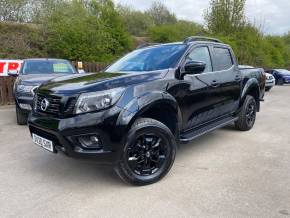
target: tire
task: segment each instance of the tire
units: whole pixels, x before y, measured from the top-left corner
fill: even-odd
[[[266,87],[265,90],[267,92],[269,92],[271,89],[271,87]]]
[[[237,121],[235,122],[235,126],[237,130],[244,131],[248,131],[252,129],[255,123],[257,110],[257,105],[256,101],[253,96],[247,95],[243,105]]]
[[[140,186],[152,184],[162,179],[169,171],[174,163],[177,147],[175,139],[169,128],[162,123],[156,120],[147,118],[142,118],[137,120],[136,120],[129,131],[121,157],[115,168],[116,172],[122,180],[132,185]]]
[[[278,79],[277,84],[278,85],[284,85],[284,83],[283,79],[279,78],[281,79]]]
[[[16,103],[16,112],[17,124],[20,125],[25,125],[27,124],[28,114],[22,110],[20,108]]]

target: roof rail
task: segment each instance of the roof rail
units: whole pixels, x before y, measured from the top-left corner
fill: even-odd
[[[214,42],[221,43],[223,42],[218,39],[208,37],[198,36],[192,36],[187,38],[186,38],[183,43],[187,44],[188,43],[196,41],[209,41]]]
[[[139,49],[151,46],[158,45],[161,43],[144,43],[140,45],[136,48]]]

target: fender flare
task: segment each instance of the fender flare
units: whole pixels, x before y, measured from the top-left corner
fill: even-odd
[[[259,112],[260,106],[260,86],[258,80],[255,78],[250,78],[246,83],[243,88],[241,96],[240,107],[241,108],[245,100],[247,95],[253,91],[257,93],[256,100],[257,106]]]
[[[128,131],[133,123],[135,122],[135,120],[142,116],[145,112],[151,109],[157,105],[162,105],[162,107],[164,106],[168,110],[173,110],[175,114],[176,112],[177,127],[179,131],[181,129],[182,121],[182,117],[180,109],[178,104],[174,97],[169,94],[169,93],[158,91],[154,91],[152,92],[148,92],[142,95],[143,96],[136,97],[126,105],[126,106],[119,115],[117,121],[117,125],[124,128]]]

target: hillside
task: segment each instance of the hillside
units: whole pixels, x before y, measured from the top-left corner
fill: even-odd
[[[47,55],[45,48],[45,41],[41,34],[40,29],[37,25],[31,24],[22,24],[10,22],[0,22],[0,40],[1,44],[0,49],[0,58],[7,59],[18,58],[23,59],[21,58],[36,57],[46,57]]]

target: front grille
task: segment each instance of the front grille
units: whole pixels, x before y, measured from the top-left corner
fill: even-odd
[[[36,111],[43,113],[45,113],[57,116],[60,115],[61,99],[61,97],[55,96],[46,96],[39,94],[37,94],[36,99]],[[45,98],[49,103],[46,109],[47,110],[42,110],[41,107],[41,103]]]

